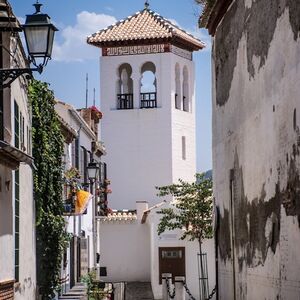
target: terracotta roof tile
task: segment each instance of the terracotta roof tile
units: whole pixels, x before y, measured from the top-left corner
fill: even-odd
[[[141,10],[134,15],[126,18],[109,27],[99,31],[88,37],[87,41],[88,43],[99,47],[103,47],[108,43],[114,42],[135,41],[139,41],[144,42],[148,40],[160,39],[171,41],[175,39],[180,39],[182,42],[196,50],[204,48],[205,44],[201,41],[156,13],[148,9]]]

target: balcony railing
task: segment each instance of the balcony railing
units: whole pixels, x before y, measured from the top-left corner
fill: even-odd
[[[67,216],[75,215],[76,195],[74,194],[69,198],[65,200],[64,201],[63,206],[64,204],[64,215]]]
[[[140,94],[141,104],[140,108],[156,108],[157,106],[157,94],[156,92],[152,92],[150,93],[142,93]]]
[[[117,95],[118,99],[117,109],[121,110],[126,109],[133,109],[133,94],[119,94]]]

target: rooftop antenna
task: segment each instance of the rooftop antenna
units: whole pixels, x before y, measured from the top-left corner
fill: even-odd
[[[95,88],[93,89],[94,95],[93,102],[93,106],[97,106],[95,105],[96,103],[96,89]]]
[[[149,0],[146,0],[145,3],[145,9],[148,9],[150,5],[149,2]]]
[[[86,109],[88,106],[88,72],[86,75]]]

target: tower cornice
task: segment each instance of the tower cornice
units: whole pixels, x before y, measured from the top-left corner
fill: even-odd
[[[110,47],[131,46],[157,44],[162,44],[169,43],[180,46],[182,48],[191,51],[196,51],[204,48],[205,44],[200,40],[190,34],[167,19],[152,11],[148,7],[131,16],[95,33],[87,38],[87,42],[90,44],[100,48]]]

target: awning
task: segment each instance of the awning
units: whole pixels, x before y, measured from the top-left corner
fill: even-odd
[[[0,164],[4,165],[14,170],[19,168],[20,163],[24,163],[33,166],[33,158],[22,151],[18,149],[3,141],[0,141]]]

